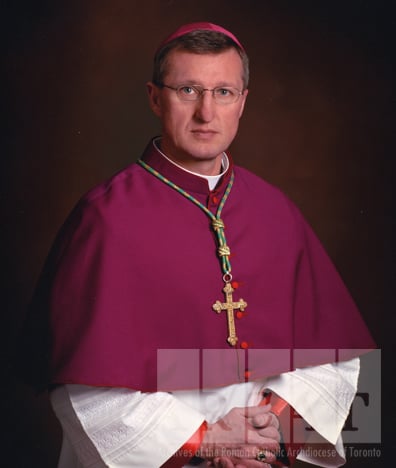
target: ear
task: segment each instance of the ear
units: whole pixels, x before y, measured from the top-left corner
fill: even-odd
[[[246,88],[241,97],[241,105],[239,115],[239,117],[240,119],[243,113],[247,97],[248,93],[248,88],[247,90]]]
[[[146,85],[147,90],[149,99],[149,103],[151,108],[155,115],[159,117],[161,116],[161,108],[160,93],[160,89],[154,83],[150,82],[149,81]]]

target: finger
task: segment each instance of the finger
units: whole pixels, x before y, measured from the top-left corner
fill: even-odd
[[[277,462],[277,455],[278,451],[275,451],[269,450],[265,448],[260,448],[255,450],[254,450],[252,458],[256,461],[262,465],[264,463],[272,464]]]
[[[262,465],[264,463],[274,463],[277,461],[276,454],[279,453],[279,445],[275,444],[277,448],[274,450],[269,449],[268,446],[269,444],[264,445],[259,445],[255,446],[247,445],[241,446],[234,450],[228,457],[233,463],[241,463],[240,460],[244,460],[257,461]]]
[[[255,459],[246,458],[240,459],[227,459],[222,457],[219,461],[220,465],[216,465],[216,468],[232,468],[230,467],[237,468],[271,468],[271,465],[265,461],[259,461]],[[223,465],[220,463],[224,463],[222,462],[229,463]]]
[[[246,438],[246,442],[251,446],[259,446],[272,451],[276,451],[279,450],[279,446],[280,436],[279,432],[273,428],[267,428],[263,429],[254,431],[250,430],[247,433]]]
[[[272,439],[276,441],[277,442],[279,442],[281,438],[280,435],[279,431],[275,428],[271,426],[263,429],[260,429],[256,432],[262,437],[268,439]]]
[[[246,459],[242,459],[235,463],[234,467],[237,468],[271,468],[271,465],[267,463],[259,461]]]
[[[235,465],[231,459],[227,457],[220,457],[216,458],[212,461],[213,465],[215,468],[233,468],[236,466]]]
[[[266,404],[268,405],[258,406],[251,406],[239,409],[242,410],[245,417],[250,418],[257,416],[255,415],[265,414],[269,413],[272,407],[270,404]]]
[[[254,463],[255,464],[253,460],[245,459],[241,460],[237,459],[231,459],[226,457],[222,457],[217,460],[218,465],[215,465],[215,468],[227,468],[231,467],[236,468],[241,468],[252,467],[252,463]],[[264,468],[268,465],[266,464],[260,463],[260,468]]]
[[[269,413],[262,414],[258,414],[254,415],[251,419],[251,423],[253,427],[258,428],[269,426],[273,426],[277,428],[278,430],[279,426],[279,421],[275,414],[269,412]]]
[[[255,459],[256,460],[260,463],[267,463],[271,464],[272,463],[276,463],[277,461],[276,453],[272,452],[273,451],[264,450],[260,449],[256,454]]]

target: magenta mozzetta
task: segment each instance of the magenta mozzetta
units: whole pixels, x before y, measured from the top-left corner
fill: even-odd
[[[348,359],[375,345],[355,305],[328,256],[296,207],[277,189],[246,170],[234,165],[229,154],[230,167],[214,191],[210,191],[205,179],[182,170],[164,158],[150,142],[142,158],[144,162],[187,192],[215,214],[233,171],[235,180],[222,211],[231,258],[234,285],[239,285],[236,294],[248,302],[247,310],[236,323],[239,342],[233,350],[227,342],[227,321],[225,313],[217,314],[212,307],[216,300],[223,298],[222,268],[216,250],[216,241],[209,217],[192,202],[139,165],[134,163],[85,195],[77,205],[60,231],[49,257],[32,305],[32,323],[50,327],[50,343],[36,342],[35,347],[42,346],[40,358],[46,357],[48,363],[41,384],[77,383],[98,386],[126,387],[147,391],[156,391],[160,380],[167,389],[196,388],[196,382],[182,376],[168,384],[162,380],[161,372],[171,375],[172,359],[180,357],[178,350],[202,350],[216,357],[205,385],[218,386],[237,382],[248,375],[252,380],[287,371],[291,368],[330,362],[328,351],[335,350],[340,359]],[[158,367],[158,354],[162,349],[167,360]],[[268,350],[273,350],[271,359],[264,359]],[[294,356],[291,360],[285,359],[285,350]]]

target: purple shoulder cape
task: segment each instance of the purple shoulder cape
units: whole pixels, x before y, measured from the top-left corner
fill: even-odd
[[[62,228],[50,253],[37,289],[29,316],[31,344],[30,351],[40,363],[41,372],[32,366],[32,374],[44,384],[75,383],[98,386],[115,386],[150,391],[212,387],[261,378],[300,367],[348,359],[376,347],[350,295],[320,243],[295,206],[278,190],[248,171],[232,165],[216,189],[209,192],[206,180],[183,171],[166,161],[150,143],[143,157],[146,162],[215,212],[233,170],[235,174],[234,185],[222,212],[227,240],[230,247],[233,279],[239,284],[233,298],[243,298],[248,304],[246,311],[235,319],[239,343],[234,349],[227,344],[227,324],[225,311],[218,315],[211,309],[216,300],[224,301],[222,274],[209,218],[198,207],[135,163],[91,191],[81,199]]]

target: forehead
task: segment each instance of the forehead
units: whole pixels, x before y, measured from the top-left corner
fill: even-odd
[[[230,85],[239,86],[242,84],[243,68],[242,60],[239,54],[233,47],[227,50],[219,53],[207,53],[199,54],[190,52],[183,50],[172,50],[167,57],[166,62],[165,77],[179,83],[190,83],[212,85],[229,83]]]

